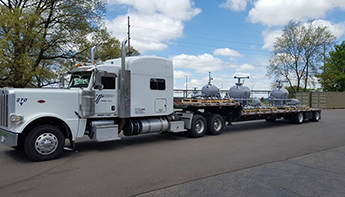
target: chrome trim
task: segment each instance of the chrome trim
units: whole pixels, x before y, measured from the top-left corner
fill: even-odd
[[[0,129],[0,142],[6,145],[6,146],[13,147],[17,146],[18,138],[18,134],[13,133],[2,129]]]
[[[10,94],[10,93],[9,89],[5,88],[1,90],[0,97],[0,127],[7,128],[10,126],[10,120],[9,118],[10,114],[14,113],[15,109],[15,94]]]
[[[121,65],[120,78],[119,83],[120,81],[119,100],[119,117],[122,118],[129,118],[130,116],[130,71],[126,69],[126,54],[127,52],[126,47],[127,39],[122,40],[121,57]]]
[[[94,52],[96,48],[96,46],[93,46],[91,49],[91,65],[94,65],[94,60],[95,62],[94,58],[95,60],[94,56]]]

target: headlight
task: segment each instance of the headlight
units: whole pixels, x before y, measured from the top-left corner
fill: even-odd
[[[15,114],[11,114],[10,117],[10,121],[13,122],[20,122],[24,120],[24,117],[21,115]]]

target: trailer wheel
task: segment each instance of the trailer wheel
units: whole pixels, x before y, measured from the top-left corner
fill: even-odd
[[[193,116],[192,125],[191,129],[187,130],[187,134],[191,137],[192,137],[196,138],[203,137],[206,132],[207,128],[207,124],[206,119],[202,116],[197,114]]]
[[[319,121],[320,119],[320,113],[317,111],[313,113],[312,118],[311,120],[315,122]]]
[[[214,135],[218,135],[222,133],[223,129],[224,129],[225,123],[222,117],[218,114],[213,114],[207,117],[207,122],[208,128],[206,132],[207,134]]]
[[[38,161],[49,160],[57,158],[62,152],[65,143],[65,139],[63,133],[56,127],[49,125],[43,125],[35,128],[28,134],[25,140],[24,145],[24,149],[29,158]]]
[[[290,119],[292,123],[297,124],[302,124],[304,119],[303,113],[301,112],[295,114],[290,118],[292,119]]]

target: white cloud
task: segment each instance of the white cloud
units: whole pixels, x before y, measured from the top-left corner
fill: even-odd
[[[274,44],[277,38],[281,36],[283,32],[281,31],[283,30],[276,30],[272,31],[264,30],[262,33],[262,34],[264,41],[264,45],[261,47],[264,49],[268,49],[269,51],[273,51],[274,47]]]
[[[248,77],[249,76],[250,78],[250,73],[236,72],[233,76],[233,77],[237,76],[235,77]]]
[[[213,54],[216,56],[223,56],[238,57],[243,57],[243,55],[237,51],[235,50],[233,50],[229,48],[218,48],[220,49],[216,49]]]
[[[239,66],[240,67],[235,70],[238,71],[250,71],[255,69],[255,66],[254,66],[250,64],[242,64]]]
[[[338,7],[345,10],[345,5],[344,0],[282,0],[259,0],[254,3],[254,7],[250,11],[247,20],[253,23],[261,23],[269,26],[284,25],[288,23],[288,21],[292,19],[305,21],[306,20],[325,17],[326,13]]]
[[[112,20],[106,19],[105,25],[115,37],[121,39],[127,37],[127,16],[130,16],[131,28],[131,44],[142,53],[148,50],[160,51],[166,49],[170,40],[173,40],[183,36],[183,30],[184,26],[183,22],[189,20],[201,12],[200,8],[195,8],[193,3],[189,0],[176,0],[172,1],[152,0],[108,0],[108,5],[123,5],[128,6],[128,10],[127,14],[118,16]]]
[[[200,90],[202,87],[208,83],[208,77],[205,77],[201,79],[192,79],[189,81],[189,85],[192,89],[193,86],[193,88],[195,87]]]
[[[251,64],[239,64],[241,65],[234,64],[230,64],[229,67],[235,69],[235,71],[236,71],[240,72],[247,71],[255,70],[255,66],[254,66]]]
[[[228,0],[224,3],[219,5],[221,7],[233,10],[234,11],[244,11],[246,9],[248,1],[251,1],[249,0]]]
[[[157,13],[161,13],[163,15],[173,19],[182,20],[189,20],[201,12],[201,9],[197,8],[194,8],[194,4],[192,1],[188,0],[175,0],[171,1],[161,0],[108,0],[108,4],[116,4],[132,6],[137,12],[146,15],[153,15]]]
[[[204,53],[206,54],[198,55],[190,55],[182,54],[177,56],[171,57],[171,58],[173,62],[174,68],[183,68],[192,69],[199,73],[206,73],[210,71],[217,71],[221,70],[225,63],[221,60],[217,58],[216,58],[210,54]]]
[[[323,26],[327,26],[332,33],[332,34],[338,38],[344,35],[345,33],[345,22],[335,24],[330,21],[324,20],[316,20],[312,22],[314,25]],[[345,5],[345,2],[344,3]]]
[[[174,78],[185,78],[185,76],[190,77],[191,77],[192,74],[190,72],[186,72],[178,70],[175,70],[174,73]]]
[[[344,35],[345,35],[345,22],[337,23],[332,23],[331,21],[323,20],[319,19],[312,22],[313,25],[318,26],[327,26],[333,35],[337,37],[338,38]],[[268,30],[264,30],[262,33],[262,35],[264,40],[264,44],[262,47],[263,49],[267,49],[271,52],[274,48],[274,44],[277,38],[281,36],[283,32],[281,31],[283,30],[274,30],[272,31]],[[306,23],[302,24],[303,25]]]

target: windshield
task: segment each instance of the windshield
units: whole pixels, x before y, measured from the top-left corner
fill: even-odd
[[[90,72],[76,72],[72,74],[70,84],[70,88],[77,87],[88,87],[90,81],[91,75],[92,72],[88,71]]]

